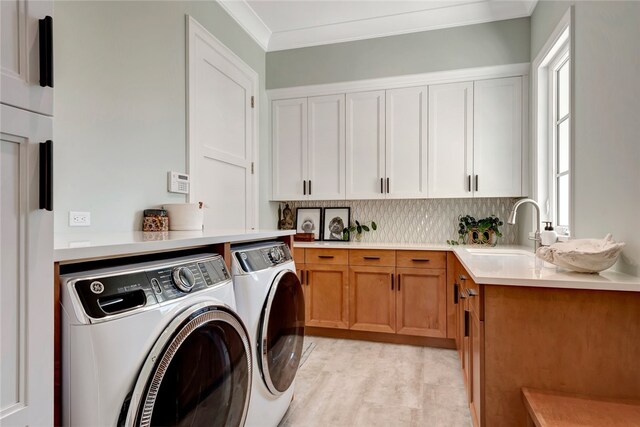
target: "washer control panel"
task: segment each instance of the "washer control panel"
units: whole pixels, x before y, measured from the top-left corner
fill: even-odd
[[[137,269],[133,266],[123,267],[122,270],[107,274],[93,276],[72,280],[74,290],[87,316],[94,319],[99,319],[175,299],[209,288],[221,282],[230,280],[230,275],[222,257],[218,255],[206,255],[182,262],[168,262],[160,266]]]
[[[273,243],[267,246],[249,247],[245,249],[240,249],[233,254],[244,272],[253,272],[263,270],[267,268],[273,267],[286,262],[292,261],[292,257],[289,249],[287,245],[283,243]]]

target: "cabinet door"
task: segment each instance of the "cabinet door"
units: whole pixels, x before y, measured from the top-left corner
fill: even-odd
[[[481,358],[483,337],[482,324],[479,320],[477,315],[474,311],[470,311],[470,363],[471,375],[470,373],[471,384],[470,391],[471,403],[470,407],[471,411],[471,415],[475,426],[482,425],[481,415],[482,389],[482,365]]]
[[[396,298],[397,304],[396,328],[397,334],[446,338],[446,269],[421,269],[397,268],[397,294]]]
[[[352,330],[395,333],[395,300],[394,267],[375,267],[355,266],[350,268],[349,286],[350,290],[349,309],[350,320],[349,325]]]
[[[306,279],[307,289],[305,300],[307,317],[305,322],[306,326],[323,327],[345,329],[349,328],[348,305],[348,267],[336,265],[318,265],[306,264]]]
[[[2,42],[1,57],[0,102],[20,108],[48,115],[53,115],[53,87],[40,87],[39,34],[38,28],[40,19],[53,15],[53,1],[3,0],[0,3],[0,14],[2,21],[0,28],[0,38]]]
[[[439,198],[449,198],[472,197],[472,191],[471,181],[473,158],[473,82],[468,82],[429,86],[429,109],[428,132],[429,148],[428,159],[428,192],[430,197]]]
[[[307,173],[307,98],[295,99],[273,101],[272,108],[273,177],[273,200],[301,200],[307,198],[307,185],[306,181]]]
[[[474,82],[474,175],[473,184],[475,197],[506,197],[522,195],[522,92],[522,77],[513,77]]]
[[[54,332],[53,325],[54,316],[53,239],[53,213],[39,209],[39,142],[50,139],[52,134],[51,118],[0,104],[0,115],[2,119],[0,130],[0,255],[1,259],[0,286],[0,425],[53,425]]]
[[[346,135],[346,199],[376,199],[385,198],[385,125],[385,91],[380,91],[348,94],[346,98],[347,108]]]
[[[309,198],[315,200],[330,200],[345,199],[345,94],[313,97],[308,98],[308,189]]]
[[[415,87],[390,90],[386,90],[386,192],[387,198],[427,198],[427,137],[426,133],[427,105],[427,87]]]

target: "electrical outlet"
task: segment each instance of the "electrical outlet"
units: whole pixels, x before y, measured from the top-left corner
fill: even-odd
[[[79,212],[69,211],[69,226],[90,226],[90,212]]]

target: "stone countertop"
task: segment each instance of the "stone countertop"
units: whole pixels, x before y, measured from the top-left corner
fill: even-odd
[[[262,240],[295,234],[295,230],[207,230],[203,231],[136,232],[101,232],[54,234],[54,261],[64,263],[99,259],[125,255],[131,255],[156,252],[223,243],[236,243]]]

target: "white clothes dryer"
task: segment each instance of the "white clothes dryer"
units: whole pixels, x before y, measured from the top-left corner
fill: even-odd
[[[64,426],[127,426],[174,425],[205,426],[244,426],[250,396],[253,364],[249,336],[240,318],[235,312],[235,299],[230,275],[220,255],[205,254],[147,263],[61,275],[63,402],[62,420]]]
[[[303,349],[304,327],[304,298],[302,286],[297,276],[294,262],[288,247],[282,242],[265,242],[239,246],[232,246],[232,272],[238,313],[244,321],[249,331],[252,347],[255,351],[251,398],[246,422],[246,426],[276,427],[286,412],[293,397],[295,379]]]

